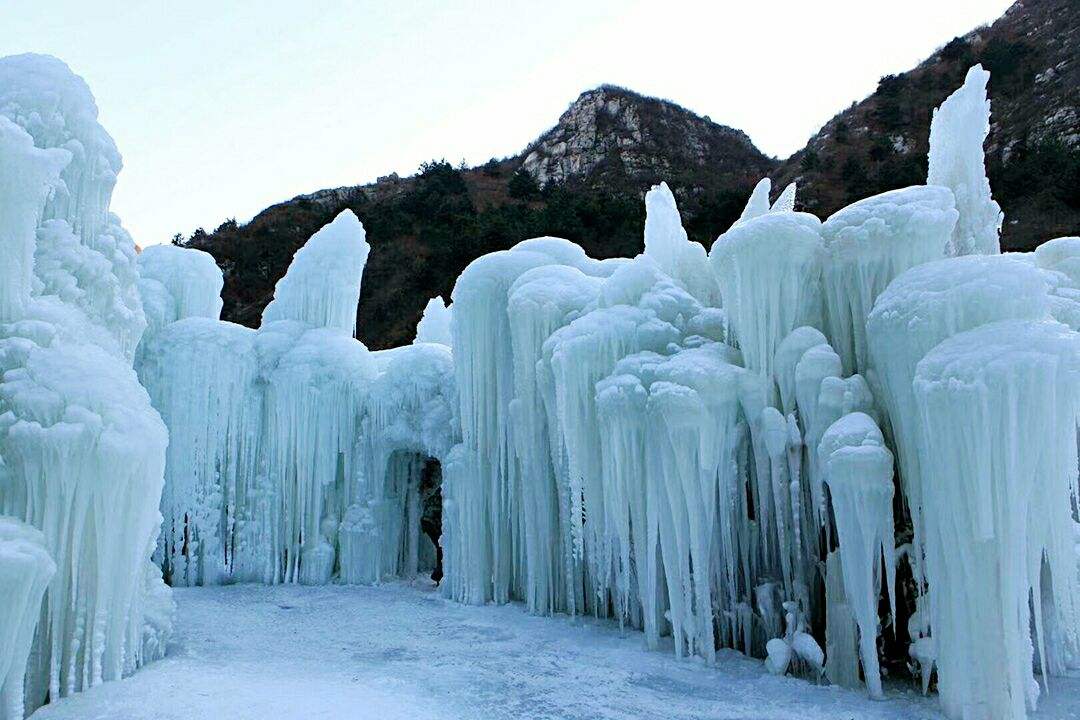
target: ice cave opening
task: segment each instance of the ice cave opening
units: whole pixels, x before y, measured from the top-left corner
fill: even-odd
[[[385,502],[387,506],[385,510],[390,515],[381,524],[384,540],[398,548],[397,570],[391,574],[402,577],[414,577],[422,573],[429,575],[436,583],[442,579],[441,548],[439,544],[441,529],[442,499],[441,495],[442,469],[438,460],[418,452],[407,450],[398,450],[393,452],[388,460]]]

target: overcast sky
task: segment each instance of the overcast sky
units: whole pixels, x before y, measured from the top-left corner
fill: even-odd
[[[211,229],[230,216],[244,222],[269,204],[322,188],[365,183],[390,172],[412,174],[421,161],[439,157],[473,164],[516,153],[549,126],[581,91],[606,82],[671,100],[723,124],[744,129],[763,152],[782,158],[797,150],[832,114],[873,91],[880,76],[907,70],[951,38],[997,18],[1009,5],[1008,0],[845,0],[725,2],[607,0],[475,1],[185,0],[0,0],[0,55],[33,51],[57,55],[87,80],[97,99],[103,124],[115,138],[125,160],[112,205],[141,245],[157,243],[200,226]]]

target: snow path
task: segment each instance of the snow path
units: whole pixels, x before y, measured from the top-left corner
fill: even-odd
[[[698,659],[680,661],[665,652],[648,652],[641,632],[621,632],[610,622],[529,616],[519,605],[471,607],[446,601],[430,589],[392,583],[380,587],[338,586],[316,587],[246,585],[176,589],[178,637],[168,656],[126,680],[108,683],[41,709],[33,719],[123,720],[230,719],[410,718],[548,718],[561,720],[603,718],[849,719],[939,718],[934,701],[895,686],[886,689],[888,702],[873,702],[858,693],[765,674],[762,664],[723,650],[714,669]],[[1079,682],[1066,689],[1060,681],[1054,699],[1080,705]]]

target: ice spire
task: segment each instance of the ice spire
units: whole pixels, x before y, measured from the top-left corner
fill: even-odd
[[[738,223],[766,214],[770,211],[769,196],[771,189],[771,180],[767,177],[760,180],[756,185],[741,214],[737,222]]]
[[[719,305],[720,295],[715,277],[708,267],[706,250],[699,243],[689,240],[681,220],[674,196],[666,184],[662,182],[646,194],[646,215],[644,245],[646,255],[655,261],[662,271],[677,281],[698,300],[706,305]]]
[[[980,64],[969,69],[963,85],[951,95],[935,110],[931,124],[928,178],[926,184],[946,186],[953,191],[960,215],[945,254],[952,256],[974,254],[1000,254],[999,234],[1003,219],[1001,208],[993,199],[985,169],[983,145],[990,130],[990,103],[987,96],[987,85],[990,75]]]
[[[773,212],[794,211],[795,208],[797,184],[793,182],[787,185],[770,208],[769,212]]]
[[[452,346],[451,324],[452,307],[445,304],[441,295],[430,299],[426,305],[421,318],[417,325],[414,343],[435,343]]]
[[[296,253],[286,274],[276,285],[273,299],[264,310],[262,320],[264,326],[273,321],[287,319],[303,322],[313,326],[330,328],[355,334],[357,305],[360,293],[362,275],[370,249],[366,240],[364,228],[354,213],[346,208],[330,223],[319,230]]]

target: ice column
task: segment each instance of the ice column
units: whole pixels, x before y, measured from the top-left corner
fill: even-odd
[[[747,369],[772,377],[774,356],[778,345],[794,328],[804,325],[821,327],[823,323],[821,276],[824,253],[819,219],[805,213],[777,212],[740,222],[718,238],[710,253],[710,262],[719,279],[729,322],[744,356]]]
[[[541,371],[550,369],[540,364],[545,340],[556,330],[576,318],[586,306],[595,303],[600,291],[601,279],[584,273],[575,266],[550,265],[532,269],[524,273],[514,282],[509,295],[508,314],[514,319],[510,329],[514,360],[515,398],[512,405],[516,451],[522,466],[522,528],[525,558],[525,601],[532,611],[549,613],[568,606],[566,594],[568,569],[563,559],[571,552],[561,528],[568,527],[569,519],[563,511],[555,461],[557,454],[552,444],[544,398]]]
[[[895,559],[893,535],[893,459],[875,422],[866,414],[857,412],[843,416],[828,428],[821,440],[819,454],[830,496],[837,530],[845,596],[859,626],[859,645],[865,681],[871,697],[882,698],[882,692],[877,653],[878,609],[884,556],[884,572],[895,617],[894,582]]]
[[[1033,710],[1038,690],[1032,675],[1032,627],[1037,640],[1041,667],[1046,668],[1044,611],[1066,633],[1065,642],[1075,651],[1080,622],[1072,514],[1077,482],[1077,422],[1080,409],[1080,335],[1053,321],[1001,321],[958,334],[938,345],[919,363],[913,385],[922,434],[923,510],[931,629],[936,642],[939,690],[944,708],[951,717],[1014,720],[1026,717],[1025,708]]]
[[[217,584],[237,576],[237,557],[249,557],[254,543],[250,503],[257,497],[256,474],[262,404],[256,385],[257,366],[254,350],[254,330],[196,315],[168,324],[144,340],[139,349],[138,372],[141,380],[170,431],[166,468],[166,478],[161,504],[164,523],[157,558],[172,585]]]
[[[866,372],[869,362],[865,330],[867,317],[877,297],[897,275],[911,267],[942,258],[957,217],[952,194],[946,187],[917,186],[887,192],[854,203],[833,214],[821,227],[828,259],[824,265],[824,277],[827,324],[831,344],[840,356],[846,373]]]
[[[872,363],[881,385],[881,401],[888,413],[898,456],[901,485],[912,519],[914,534],[914,551],[910,557],[917,582],[921,580],[923,487],[935,480],[921,473],[919,444],[922,431],[912,386],[917,364],[937,343],[954,334],[1000,319],[1040,319],[1048,316],[1047,283],[1044,273],[1029,263],[1010,256],[970,256],[940,260],[915,267],[898,276],[878,298],[867,320],[867,332]]]

